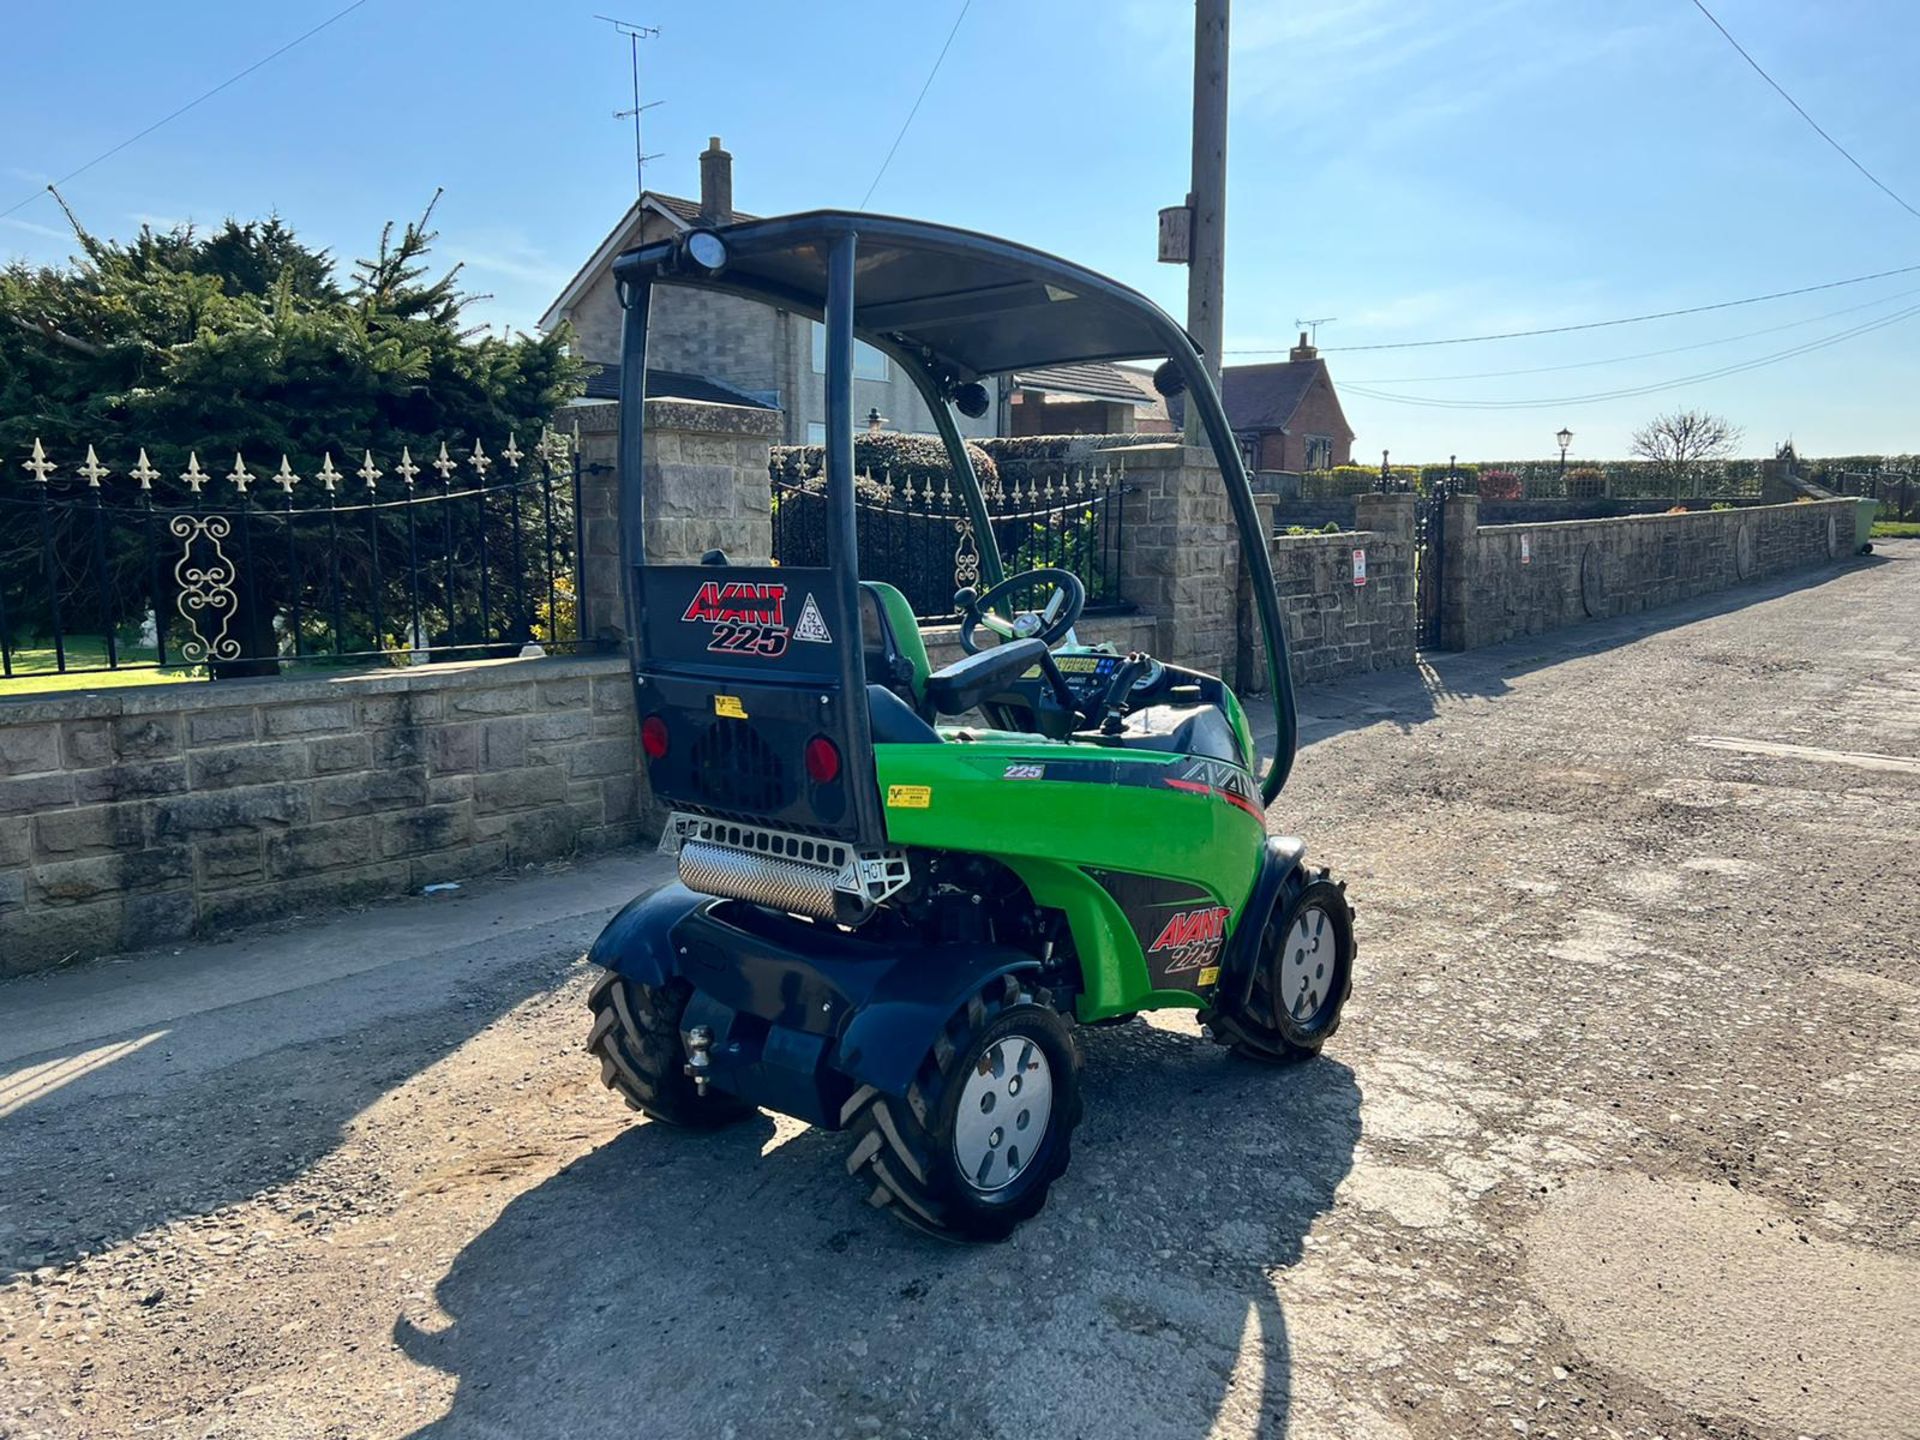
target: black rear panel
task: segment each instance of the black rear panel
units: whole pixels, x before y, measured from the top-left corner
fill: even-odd
[[[667,753],[649,760],[649,777],[656,796],[673,808],[857,840],[858,788],[875,786],[871,755],[857,750],[849,707],[842,691],[839,645],[860,643],[857,617],[845,616],[829,571],[815,568],[653,565],[634,570],[640,602],[641,645],[636,677],[638,714],[661,719],[668,733]],[[840,756],[839,774],[823,784],[810,779],[805,762],[806,745],[817,735],[831,741]]]

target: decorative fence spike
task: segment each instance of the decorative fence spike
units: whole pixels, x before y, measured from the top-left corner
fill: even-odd
[[[420,469],[411,459],[410,447],[403,445],[403,452],[401,461],[395,466],[395,471],[402,476],[405,483],[410,490]]]
[[[234,467],[227,477],[235,484],[238,491],[244,497],[247,492],[247,488],[255,479],[247,469],[240,452],[236,450]]]
[[[24,468],[34,475],[35,479],[43,485],[47,484],[48,476],[58,468],[47,460],[41,441],[37,436],[33,443],[31,458],[23,464]]]
[[[90,444],[87,449],[86,463],[77,469],[77,473],[88,480],[89,488],[97,490],[100,488],[100,480],[113,473],[98,462],[94,447]]]
[[[363,464],[356,473],[362,478],[370,492],[376,491],[378,480],[384,473],[375,466],[370,450],[365,450]]]
[[[302,478],[291,470],[288,456],[283,453],[279,469],[272,478],[273,482],[281,486],[286,495],[290,500],[294,487]]]
[[[209,478],[202,470],[197,458],[197,452],[190,452],[188,468],[177,478],[190,488],[196,498],[200,495]]]
[[[457,469],[457,463],[451,459],[445,441],[440,444],[438,458],[432,462],[432,467],[439,472],[444,483],[451,484],[452,473]]]
[[[508,443],[501,452],[502,456],[517,475],[521,459],[524,454],[517,445],[517,437],[515,433],[510,431]]]
[[[336,481],[340,478],[339,473],[335,468],[329,451],[324,454],[322,466],[315,476],[323,485],[328,494],[333,494],[336,490]]]
[[[485,485],[487,469],[493,465],[494,461],[485,454],[481,441],[476,437],[472,453],[467,462],[476,470],[481,484]]]
[[[143,492],[150,492],[153,480],[159,478],[160,473],[151,467],[146,452],[143,447],[139,449],[138,464],[129,471],[129,476],[138,482]]]

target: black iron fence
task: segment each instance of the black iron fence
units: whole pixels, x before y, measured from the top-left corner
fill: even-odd
[[[382,466],[368,450],[354,469],[337,469],[330,453],[304,477],[283,457],[277,470],[252,470],[239,454],[226,473],[207,473],[194,454],[178,476],[162,476],[141,450],[137,463],[117,474],[89,448],[84,463],[62,467],[37,441],[24,467],[29,481],[0,487],[0,678],[141,669],[187,678],[276,673],[285,664],[469,659],[578,645],[579,463],[575,445],[551,432],[527,452],[511,437],[491,456],[479,441],[417,465],[408,448]]]
[[[1050,565],[1074,571],[1086,586],[1088,611],[1126,609],[1120,588],[1125,539],[1124,495],[1129,492],[1123,464],[1094,464],[1028,478],[988,496],[989,519],[1007,574]],[[951,619],[956,589],[981,584],[979,542],[961,496],[946,477],[910,478],[896,482],[889,474],[862,473],[856,485],[860,576],[898,586],[921,619]],[[799,482],[771,478],[774,560],[785,565],[825,564],[826,500],[818,477]]]
[[[1832,472],[1822,482],[1836,494],[1873,499],[1879,502],[1880,509],[1876,518],[1895,521],[1920,521],[1920,483],[1912,474],[1890,473]]]

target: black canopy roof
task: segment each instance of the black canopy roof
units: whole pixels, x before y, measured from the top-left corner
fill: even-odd
[[[729,258],[719,277],[677,272],[679,241],[660,242],[628,252],[615,260],[616,277],[689,284],[747,295],[818,317],[825,307],[828,250],[845,233],[857,234],[856,329],[865,338],[936,356],[935,368],[961,378],[1070,361],[1139,359],[1164,356],[1191,344],[1178,325],[1153,302],[1134,290],[1045,252],[966,230],[904,219],[849,212],[817,211],[721,226]]]

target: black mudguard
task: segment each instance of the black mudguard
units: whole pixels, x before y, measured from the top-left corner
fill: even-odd
[[[683,1035],[702,1024],[712,1032],[710,1083],[755,1104],[835,1129],[846,1100],[864,1084],[902,1098],[949,1018],[992,979],[1039,966],[1033,955],[1002,945],[952,945],[906,949],[866,942],[833,928],[794,920],[744,903],[712,899],[675,884],[634,900],[611,921],[589,952],[591,961],[655,988],[682,978],[694,990],[682,1018]]]
[[[1242,912],[1243,920],[1231,936],[1223,952],[1221,981],[1213,1005],[1231,1013],[1247,1006],[1254,978],[1260,943],[1268,919],[1290,894],[1304,888],[1307,879],[1304,867],[1306,843],[1297,837],[1268,836],[1263,846],[1260,868],[1252,892]]]

